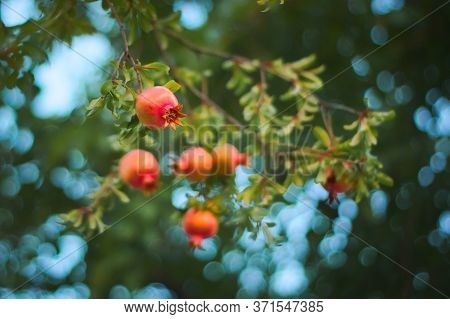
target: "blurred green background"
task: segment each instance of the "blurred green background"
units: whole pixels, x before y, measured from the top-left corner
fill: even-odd
[[[309,229],[301,239],[296,238],[281,247],[266,248],[261,237],[254,242],[244,237],[237,243],[229,239],[230,234],[207,241],[204,251],[191,252],[186,246],[186,240],[178,223],[177,202],[183,189],[162,194],[85,246],[83,237],[65,231],[55,216],[85,203],[84,197],[97,187],[96,176],[105,174],[120,154],[111,149],[108,137],[116,131],[107,112],[85,122],[83,107],[89,97],[96,97],[105,74],[85,58],[102,67],[117,55],[122,45],[117,25],[101,8],[99,2],[77,4],[76,14],[63,35],[74,51],[51,38],[33,43],[27,52],[31,57],[40,48],[46,48],[49,60],[21,60],[22,71],[14,77],[14,88],[7,88],[8,66],[2,57],[0,87],[0,297],[51,298],[152,298],[314,297],[323,298],[440,298],[450,294],[450,171],[447,162],[450,151],[450,36],[450,4],[430,14],[447,1],[367,0],[290,0],[265,12],[252,0],[164,0],[153,2],[161,17],[180,9],[186,37],[194,43],[256,58],[293,60],[314,52],[327,68],[322,77],[326,83],[319,95],[327,99],[362,109],[366,100],[370,109],[396,110],[397,118],[382,127],[376,152],[395,181],[394,188],[373,191],[370,198],[357,205],[350,200],[343,201],[338,211],[323,207],[328,215],[350,225],[352,231],[366,242],[340,234],[316,215],[297,227]],[[224,87],[229,75],[221,70],[222,61],[208,57],[199,58],[174,44],[168,50],[178,64],[200,69],[209,68],[216,74],[210,83],[211,96],[236,114],[237,101]],[[0,43],[2,53],[17,37],[17,29],[31,25],[29,19],[39,22],[41,14],[34,0],[2,1]],[[132,51],[142,61],[154,61],[160,58],[150,34],[133,44]],[[131,192],[131,204],[114,206],[106,217],[106,223],[112,223],[144,202],[145,198],[136,192]],[[345,124],[336,114],[336,126]],[[63,27],[67,21],[60,17],[59,26]],[[35,37],[46,37],[41,30]]]

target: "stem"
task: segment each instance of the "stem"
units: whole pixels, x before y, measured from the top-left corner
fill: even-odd
[[[303,147],[300,149],[295,151],[289,152],[284,152],[285,154],[289,154],[303,156],[312,157],[320,160],[325,158],[330,159],[336,160],[347,163],[352,165],[356,165],[361,163],[361,161],[358,161],[346,159],[341,158],[334,155],[329,151],[325,151],[317,150],[307,147]]]
[[[261,65],[259,69],[260,81],[260,96],[257,103],[256,107],[256,111],[259,115],[260,113],[260,109],[262,106],[267,95],[266,92],[267,85],[265,71],[263,67]]]
[[[329,102],[319,99],[320,106],[328,109],[332,109],[339,110],[354,114],[359,116],[362,113],[348,106],[342,104]]]
[[[192,51],[202,55],[206,55],[223,58],[224,59],[229,59],[245,61],[249,60],[248,58],[217,50],[198,46],[187,40],[183,38],[174,31],[165,28],[162,32],[173,39]]]
[[[256,108],[258,113],[259,113],[260,108],[262,105],[264,101],[265,95],[266,97],[266,92],[267,84],[265,72],[264,68],[262,66],[259,68],[260,80],[260,85],[261,91]]]
[[[179,43],[185,47],[198,54],[211,56],[218,57],[224,59],[229,59],[234,60],[237,62],[250,62],[253,60],[248,57],[233,54],[223,51],[208,48],[199,46],[183,38],[175,32],[167,29],[168,30],[162,30],[162,32]],[[313,95],[318,99],[320,104],[323,104],[324,107],[330,109],[334,109],[354,114],[359,116],[360,112],[350,107],[340,104],[333,103],[322,100],[317,95]],[[272,71],[271,70],[266,63],[260,63],[260,70],[263,70],[275,75],[286,81],[290,82],[290,80],[283,77],[283,76]]]
[[[331,145],[329,146],[332,148],[334,147],[336,140],[333,130],[331,116],[330,118],[330,114],[325,107],[324,108],[322,104],[320,104],[320,108],[323,122],[326,129],[330,138]]]
[[[98,190],[94,193],[92,202],[89,206],[92,210],[100,204],[103,198],[104,199],[109,194],[114,182],[114,180],[117,176],[118,172],[116,167],[113,167],[112,171],[105,177],[101,185]]]
[[[161,37],[160,31],[158,30],[157,25],[158,21],[156,19],[154,22],[153,20],[155,41],[159,51],[164,61],[169,67],[172,73],[173,77],[177,82],[182,83],[182,79],[178,76],[178,73],[175,66],[171,61],[169,56],[167,53],[166,49],[163,47]],[[185,108],[187,112],[191,112],[189,104],[184,103]],[[185,99],[186,103],[189,100]]]
[[[227,112],[219,105],[215,102],[207,95],[203,92],[199,90],[194,86],[187,81],[177,75],[175,66],[170,63],[166,50],[165,51],[161,44],[160,32],[157,26],[157,22],[154,22],[155,26],[154,30],[156,42],[161,54],[173,71],[174,79],[179,82],[189,90],[193,94],[199,98],[202,102],[214,108],[218,112],[224,116],[229,122],[241,128],[244,128],[244,126],[239,120],[235,118]],[[165,34],[172,33],[168,31],[164,31]],[[180,42],[185,40],[180,38]]]
[[[203,74],[202,79],[202,87],[201,91],[204,95],[208,95],[208,83],[207,76],[206,78]]]
[[[204,103],[212,107],[218,112],[224,116],[229,122],[239,127],[240,128],[245,128],[245,125],[238,120],[227,112],[219,105],[211,99],[211,98],[200,91],[194,86],[189,83],[183,79],[180,79],[180,83],[183,85],[196,96]]]
[[[113,79],[117,79],[119,77],[119,73],[120,65],[122,62],[122,60],[125,54],[125,52],[122,52],[119,57],[117,61],[117,66],[118,66],[113,78]]]
[[[132,66],[136,73],[139,85],[141,92],[143,89],[143,84],[139,69],[138,68],[134,58],[133,57],[130,52],[125,28],[111,0],[106,0],[106,2],[110,8],[113,16],[117,23],[118,23],[123,43],[124,47],[124,53],[125,55],[129,60]]]

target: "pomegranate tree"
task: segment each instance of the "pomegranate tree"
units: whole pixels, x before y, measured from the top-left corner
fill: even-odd
[[[114,194],[124,203],[135,200],[120,189],[124,184],[148,194],[160,187],[162,193],[174,188],[180,183],[189,191],[183,198],[185,204],[173,209],[173,224],[182,219],[182,226],[193,247],[200,247],[203,239],[213,236],[217,233],[220,218],[221,228],[226,228],[237,237],[250,232],[255,239],[262,232],[270,244],[280,240],[271,233],[270,213],[273,203],[286,198],[302,200],[302,196],[289,194],[294,189],[305,187],[311,181],[321,185],[328,193],[328,204],[337,203],[339,194],[354,198],[356,203],[368,196],[371,190],[392,184],[392,180],[382,172],[382,164],[373,153],[373,146],[377,143],[378,127],[393,117],[394,113],[351,107],[326,101],[315,94],[323,85],[320,75],[324,68],[316,63],[315,54],[287,62],[280,58],[265,61],[202,47],[185,40],[176,16],[165,19],[157,18],[156,9],[149,5],[154,13],[135,20],[147,22],[145,31],[153,34],[145,40],[155,39],[149,47],[159,48],[161,61],[141,63],[141,59],[132,56],[125,28],[120,28],[125,50],[114,63],[115,69],[110,78],[103,84],[100,96],[89,103],[87,116],[92,117],[105,108],[111,111],[117,132],[111,139],[114,150],[123,154],[117,166],[112,165],[110,174],[104,179],[86,207],[72,211],[66,221],[76,227],[80,225],[78,217],[89,218],[88,226],[93,231],[103,231],[101,220],[110,204],[106,205],[109,194]],[[175,41],[180,49],[196,54],[209,55],[222,60],[223,69],[232,71],[225,88],[219,87],[220,79],[209,71],[199,72],[202,66],[178,65],[170,50]],[[112,1],[107,1],[113,18],[122,26],[121,16],[127,24],[129,12],[120,6],[116,8]],[[226,107],[210,93],[226,89],[231,91]],[[347,114],[341,120],[347,124],[338,130],[333,128],[333,116],[337,111]],[[302,136],[313,125],[313,138],[298,142],[295,138],[298,132]],[[158,213],[170,214],[172,209],[167,206]],[[248,167],[242,170],[247,176],[236,172],[240,165]],[[269,169],[274,161],[278,165],[274,173]],[[237,187],[236,182],[245,179],[244,187]],[[182,128],[175,131],[176,126],[184,124]]]

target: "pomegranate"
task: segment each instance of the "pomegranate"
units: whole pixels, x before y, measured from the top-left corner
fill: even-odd
[[[211,211],[207,210],[198,210],[195,208],[191,208],[184,214],[182,222],[182,226],[185,232],[189,238],[189,243],[191,247],[197,248],[201,248],[202,241],[207,238],[214,236],[218,230],[218,219]]]
[[[333,203],[333,201],[337,201],[339,203],[337,196],[340,193],[344,193],[348,191],[352,188],[352,184],[348,182],[346,177],[345,176],[338,180],[335,175],[334,170],[330,168],[325,168],[325,169],[327,176],[324,186],[329,192],[328,201],[329,203]]]
[[[230,144],[225,144],[215,147],[212,153],[214,164],[215,172],[219,175],[230,175],[234,174],[235,170],[238,165],[248,165],[248,158],[247,154],[240,153],[237,148]]]
[[[129,152],[122,157],[119,162],[119,175],[124,182],[130,186],[141,190],[147,193],[152,191],[156,188],[160,169],[157,159],[149,152],[140,149],[136,149]]]
[[[213,167],[213,161],[212,157],[210,153],[204,149],[200,147],[191,147],[183,152],[177,162],[173,166],[175,173],[186,176],[190,180],[194,182],[198,182],[203,180],[210,175]]]
[[[136,114],[140,122],[147,127],[152,129],[163,128],[169,126],[175,130],[177,125],[175,124],[182,125],[180,118],[187,116],[181,112],[182,106],[178,101],[175,95],[167,88],[163,86],[156,86],[145,90],[139,94],[136,100]]]

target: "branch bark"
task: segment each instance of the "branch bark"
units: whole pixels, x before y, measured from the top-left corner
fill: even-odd
[[[199,46],[183,38],[178,34],[171,30],[162,30],[162,32],[183,46],[198,54],[202,55],[206,55],[230,60],[234,60],[237,62],[248,62],[253,61],[251,58],[239,55],[232,54],[227,52],[208,48]],[[316,95],[312,95],[317,98],[320,104],[324,107],[330,109],[334,109],[354,114],[359,116],[360,112],[350,107],[340,104],[329,102],[324,100],[320,98]],[[265,63],[260,63],[260,71],[269,71]]]
[[[187,81],[182,78],[178,76],[175,65],[171,63],[170,59],[163,47],[161,41],[160,32],[157,27],[157,24],[155,24],[155,37],[157,45],[162,56],[165,61],[169,66],[172,70],[174,79],[185,87],[193,94],[198,98],[204,103],[212,107],[226,118],[228,122],[237,126],[241,128],[245,128],[244,124],[224,110],[222,107],[215,102],[207,95],[203,92],[199,90],[194,86]],[[167,30],[163,32],[167,35]],[[185,40],[179,39],[183,41]]]
[[[108,5],[111,10],[111,12],[119,27],[122,40],[124,47],[124,53],[126,57],[127,57],[136,73],[139,85],[141,92],[143,89],[143,82],[138,68],[134,58],[131,54],[129,49],[129,45],[125,28],[111,0],[106,0],[106,1]]]
[[[187,82],[182,79],[180,79],[180,83],[183,85],[196,96],[204,103],[212,107],[226,118],[228,122],[237,126],[242,129],[246,126],[238,120],[227,112],[219,105],[206,95],[199,90],[194,86]]]

